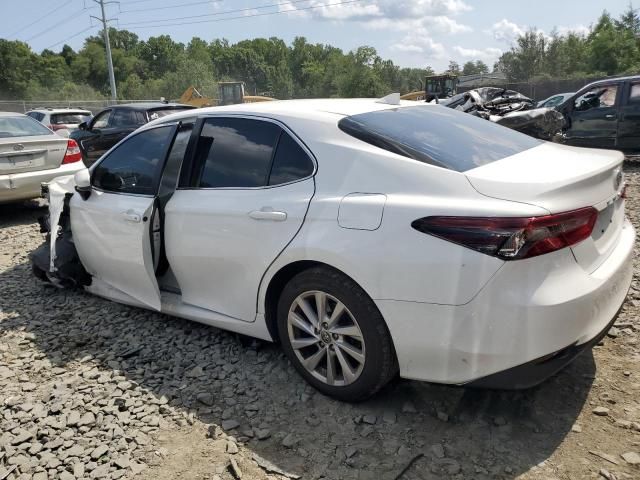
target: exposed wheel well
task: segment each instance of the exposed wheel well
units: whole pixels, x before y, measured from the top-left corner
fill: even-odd
[[[294,276],[303,271],[315,267],[320,266],[336,270],[335,268],[325,263],[314,261],[297,261],[285,266],[278,271],[271,280],[267,289],[265,300],[265,319],[269,333],[274,340],[278,342],[277,311],[278,301],[285,286]]]

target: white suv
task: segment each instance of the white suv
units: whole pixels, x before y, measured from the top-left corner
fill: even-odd
[[[70,132],[78,129],[78,125],[83,122],[88,121],[92,116],[92,112],[87,110],[66,108],[54,109],[45,108],[41,109],[34,109],[25,114],[37,120],[52,130],[55,131],[66,129]]]

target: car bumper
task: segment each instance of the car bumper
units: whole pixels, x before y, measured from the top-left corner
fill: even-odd
[[[31,199],[39,197],[41,192],[41,183],[50,181],[57,177],[65,175],[70,175],[86,167],[82,162],[76,162],[64,165],[55,169],[43,170],[14,174],[0,175],[0,203],[7,203]]]
[[[636,232],[626,219],[617,246],[598,269],[589,274],[578,265],[569,249],[526,260],[506,262],[474,299],[465,305],[443,305],[387,300],[375,301],[388,325],[397,352],[401,377],[450,384],[469,384],[488,387],[523,388],[535,385],[552,375],[606,334],[623,303],[632,280],[632,258]],[[513,372],[527,377],[514,381]]]

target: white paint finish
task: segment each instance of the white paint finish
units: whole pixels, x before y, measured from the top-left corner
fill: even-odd
[[[302,224],[310,200],[314,191],[313,178],[287,185],[261,189],[210,189],[177,191],[167,205],[165,215],[165,237],[167,257],[180,286],[185,303],[246,321],[254,321],[256,314],[256,298],[262,276],[269,266],[296,234]]]
[[[86,270],[92,275],[155,310],[160,310],[160,295],[154,272],[151,251],[149,221],[143,221],[143,217],[151,218],[154,199],[150,197],[107,193],[94,189],[88,199],[84,200],[78,195],[74,195],[71,200],[71,225],[77,251]],[[140,221],[131,221],[136,215]]]
[[[575,343],[582,344],[593,338],[609,323],[624,300],[632,278],[632,258],[635,235],[632,225],[627,221],[618,245],[607,260],[592,274],[587,273],[575,263],[569,251],[565,250],[519,262],[508,262],[471,303],[463,306],[447,306],[412,302],[376,301],[389,327],[398,355],[401,377],[443,383],[462,384],[531,361]]]
[[[553,214],[597,204],[610,198],[615,195],[614,180],[616,169],[622,165],[623,157],[622,152],[571,147],[546,142],[539,146],[520,153],[465,172],[471,183],[479,192],[492,197],[533,204],[544,208]]]
[[[342,198],[339,208],[338,219],[338,223],[342,228],[362,230],[375,230],[379,228],[382,223],[385,201],[386,203],[386,196],[382,194],[366,193],[351,193]]]
[[[413,230],[411,221],[432,215],[500,216],[534,216],[600,204],[616,194],[608,182],[621,157],[617,154],[547,144],[462,174],[397,156],[340,132],[336,124],[343,115],[394,107],[367,100],[315,100],[245,105],[197,110],[198,115],[240,114],[277,119],[288,126],[308,146],[318,160],[314,196],[312,180],[273,189],[177,191],[167,206],[165,239],[169,261],[184,295],[179,301],[161,299],[162,311],[263,338],[268,337],[264,316],[265,294],[272,276],[291,262],[311,260],[331,265],[353,278],[377,303],[390,329],[404,377],[459,384],[549,354],[574,342],[586,342],[605,326],[622,302],[629,283],[634,233],[631,225],[622,226],[623,205],[605,235],[592,237],[574,248],[578,263],[569,249],[521,261],[506,262]],[[386,197],[382,222],[374,231],[340,227],[339,218],[370,227],[374,223],[364,215],[340,215],[340,202],[352,192],[382,192]],[[77,220],[72,226],[83,261],[92,255],[117,258],[113,250],[122,240],[106,236],[96,245],[104,220]],[[125,286],[118,271],[103,258],[98,266],[133,297],[139,285]],[[154,123],[166,122],[194,115],[192,110]],[[124,212],[137,202],[123,199]],[[139,276],[146,262],[138,262]],[[80,229],[97,231],[93,237]]]

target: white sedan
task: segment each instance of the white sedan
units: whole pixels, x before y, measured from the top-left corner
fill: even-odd
[[[279,341],[298,372],[319,391],[346,401],[359,401],[375,393],[396,375],[423,381],[521,389],[543,381],[601,338],[611,326],[630,286],[635,232],[624,213],[624,184],[621,153],[574,148],[543,142],[467,114],[436,105],[360,99],[286,101],[202,109],[175,114],[142,127],[105,154],[90,170],[75,174],[75,193],[69,194],[70,223],[63,231],[72,236],[83,274],[61,264],[74,261],[74,254],[54,261],[33,256],[38,276],[83,285],[87,291],[115,301],[159,311],[266,340]]]
[[[41,192],[41,183],[50,181],[59,176],[73,174],[84,167],[80,150],[75,140],[64,138],[58,135],[31,117],[22,114],[10,112],[0,112],[0,203],[6,203],[20,201],[39,197]]]

